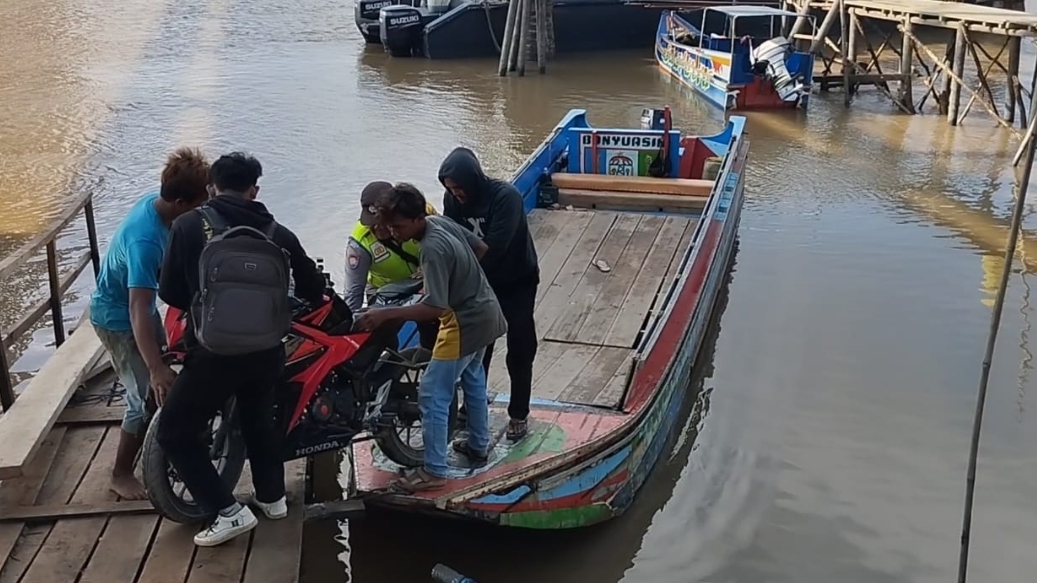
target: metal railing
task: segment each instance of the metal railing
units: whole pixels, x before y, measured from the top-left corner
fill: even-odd
[[[95,278],[99,271],[100,259],[93,209],[92,192],[77,197],[66,210],[42,232],[31,239],[0,262],[0,281],[4,281],[45,248],[48,278],[48,297],[40,301],[6,333],[0,329],[0,407],[6,412],[15,400],[14,385],[12,381],[8,353],[14,343],[37,324],[50,311],[55,340],[58,347],[64,342],[66,335],[63,318],[62,301],[63,296],[88,265],[92,264]],[[57,241],[59,235],[80,213],[84,212],[90,248],[76,259],[71,270],[63,276],[59,271],[57,255]]]

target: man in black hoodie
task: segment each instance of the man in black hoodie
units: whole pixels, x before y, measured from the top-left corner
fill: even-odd
[[[508,438],[514,442],[525,436],[531,391],[533,364],[537,348],[534,309],[539,276],[538,258],[528,226],[523,197],[511,183],[487,177],[474,153],[466,148],[455,148],[444,160],[439,171],[439,180],[447,189],[444,198],[444,214],[472,231],[487,244],[488,249],[480,261],[489,283],[496,295],[508,324],[506,361],[511,385]],[[484,367],[488,375],[493,349],[493,343],[485,350]]]
[[[284,347],[238,356],[215,355],[199,345],[189,324],[185,339],[188,349],[183,368],[177,377],[163,405],[158,428],[158,442],[197,503],[217,517],[211,525],[193,538],[198,546],[215,546],[251,530],[259,522],[248,507],[238,503],[215,471],[205,445],[198,439],[230,395],[235,395],[255,487],[251,502],[272,520],[287,515],[283,465],[279,431],[273,422],[274,390],[285,364]],[[266,232],[275,219],[262,203],[256,202],[262,168],[256,159],[237,152],[218,158],[209,169],[213,197],[207,205],[221,217],[228,228],[244,225]],[[199,292],[199,264],[202,251],[214,231],[200,212],[188,212],[173,222],[161,271],[159,297],[172,307],[187,311]],[[327,281],[306,254],[295,234],[279,224],[273,232],[273,241],[289,253],[296,296],[312,302],[322,300]]]

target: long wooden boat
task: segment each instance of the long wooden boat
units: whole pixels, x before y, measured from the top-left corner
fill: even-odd
[[[464,517],[511,526],[545,529],[580,527],[604,521],[625,511],[658,459],[689,387],[689,378],[734,247],[743,198],[743,179],[748,150],[743,117],[733,116],[719,135],[687,136],[669,127],[666,109],[664,129],[592,129],[583,110],[571,110],[511,178],[523,194],[542,267],[535,313],[539,338],[528,436],[514,445],[498,441],[486,466],[471,469],[451,451],[452,478],[444,489],[408,496],[389,489],[399,470],[371,441],[354,444],[350,497],[375,506]],[[499,354],[490,372],[491,390],[499,391],[491,405],[492,426],[502,433],[508,400],[505,358]]]
[[[793,50],[789,41],[781,35],[781,30],[801,15],[770,6],[717,6],[682,12],[670,10],[662,12],[658,25],[655,52],[657,62],[664,70],[701,95],[710,103],[724,109],[749,110],[807,108],[812,81],[814,58],[812,54]],[[806,16],[812,27],[814,17]]]

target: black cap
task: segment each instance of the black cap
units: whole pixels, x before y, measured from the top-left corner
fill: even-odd
[[[375,221],[375,215],[373,207],[382,197],[389,193],[393,187],[391,183],[383,181],[374,181],[365,186],[362,191],[360,200],[362,207],[361,213],[359,219],[360,223],[368,227],[372,226]]]

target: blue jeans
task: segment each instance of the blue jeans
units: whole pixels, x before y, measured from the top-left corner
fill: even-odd
[[[150,373],[138,348],[132,331],[113,331],[94,325],[95,332],[109,355],[118,378],[125,389],[126,408],[121,428],[125,432],[142,437],[146,428],[143,424],[145,413],[145,404],[150,386]],[[157,343],[161,347],[166,345],[166,334],[160,317],[156,313],[153,317],[153,324]]]
[[[428,364],[420,382],[419,391],[419,405],[422,416],[422,434],[424,446],[424,465],[427,472],[438,477],[446,477],[448,473],[447,459],[449,410],[454,394],[456,384],[460,381],[467,407],[467,424],[469,445],[474,451],[485,452],[489,446],[488,410],[486,377],[482,362],[485,349],[481,349],[455,360],[442,360],[433,358]]]

